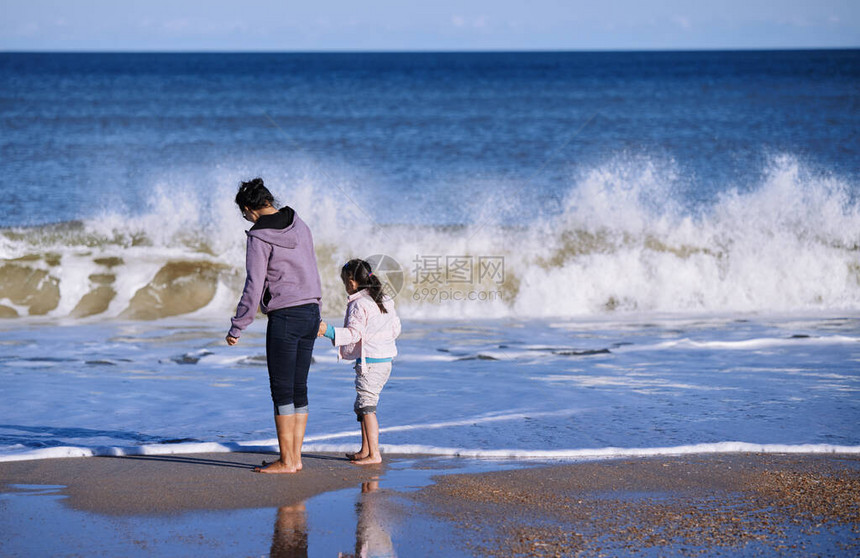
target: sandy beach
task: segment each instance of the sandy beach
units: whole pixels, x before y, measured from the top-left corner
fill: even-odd
[[[48,497],[61,501],[53,514],[59,523],[102,526],[83,535],[65,534],[61,556],[95,551],[106,556],[157,550],[159,554],[183,555],[195,548],[207,548],[210,555],[259,555],[302,556],[350,555],[354,544],[356,554],[396,556],[447,556],[786,555],[854,556],[860,542],[860,457],[840,455],[775,455],[741,454],[630,459],[553,465],[499,464],[500,470],[478,473],[458,460],[389,456],[385,466],[358,468],[336,455],[305,455],[305,469],[298,475],[276,476],[253,474],[251,468],[269,455],[246,453],[23,461],[0,464],[3,536],[0,552],[11,557],[39,551],[46,542],[34,534],[64,530],[61,524],[46,525],[38,510]],[[126,529],[135,528],[133,544],[99,543],[99,532]],[[265,523],[260,529],[223,533],[216,528],[219,521]],[[477,469],[493,469],[492,464],[481,462]],[[339,536],[349,543],[333,543]],[[265,522],[255,520],[264,511]]]
[[[276,457],[269,454],[242,453],[82,458],[12,462],[0,464],[0,477],[5,485],[63,485],[68,506],[76,510],[107,514],[141,515],[150,514],[172,514],[196,510],[218,510],[285,506],[299,503],[321,493],[356,486],[377,476],[380,471],[350,466],[347,460],[331,455],[304,455],[304,469],[300,475],[285,476],[252,474],[252,469],[264,460],[270,461]]]
[[[659,555],[810,555],[849,556],[857,552],[860,530],[860,459],[852,456],[800,456],[744,454],[608,461],[526,469],[476,475],[449,475],[419,493],[415,498],[457,526],[461,542],[479,556],[610,556],[634,554]]]

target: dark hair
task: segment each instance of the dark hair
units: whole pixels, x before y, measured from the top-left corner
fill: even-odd
[[[274,205],[274,199],[271,193],[265,186],[261,178],[255,178],[249,181],[242,182],[236,195],[235,200],[236,204],[242,209],[247,208],[251,210],[257,210],[270,205]]]
[[[383,291],[383,285],[377,276],[373,274],[370,264],[364,260],[358,259],[350,259],[343,267],[341,271],[341,278],[345,284],[348,279],[356,280],[359,290],[367,289],[369,293],[376,303],[382,313],[388,313],[383,304],[386,295]]]

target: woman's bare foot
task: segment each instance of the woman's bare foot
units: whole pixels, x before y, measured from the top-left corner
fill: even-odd
[[[295,466],[296,471],[298,471],[302,470],[303,466],[303,465],[300,459],[299,459]],[[276,461],[269,462],[264,460],[263,459],[261,467],[263,467],[270,465]],[[260,467],[255,468],[257,469],[260,468]]]
[[[367,456],[359,459],[355,459],[351,461],[352,464],[359,465],[363,465],[380,464],[382,461],[381,455],[377,455],[375,456]]]
[[[288,474],[297,472],[296,468],[289,466],[281,461],[277,460],[270,463],[264,462],[263,466],[253,468],[254,472],[272,474]]]

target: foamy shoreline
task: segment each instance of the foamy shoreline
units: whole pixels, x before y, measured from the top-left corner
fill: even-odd
[[[690,455],[726,455],[752,453],[763,454],[789,454],[812,455],[831,454],[860,455],[860,446],[821,444],[764,444],[733,441],[663,447],[615,447],[547,450],[523,449],[490,449],[439,447],[416,444],[382,444],[382,449],[385,453],[403,456],[481,459],[508,461],[585,461],[639,457],[643,458]],[[165,444],[122,447],[57,447],[0,455],[0,463],[52,459],[67,459],[97,457],[129,457],[222,454],[277,453],[277,440],[268,441],[223,443],[210,442]],[[306,444],[304,448],[307,452],[338,454],[355,451],[355,444]]]

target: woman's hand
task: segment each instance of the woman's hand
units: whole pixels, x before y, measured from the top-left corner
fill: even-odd
[[[229,346],[233,346],[237,344],[239,339],[228,334],[226,337],[226,342]]]
[[[327,330],[327,324],[323,321],[321,321],[318,330],[318,337],[323,337],[325,334]]]

